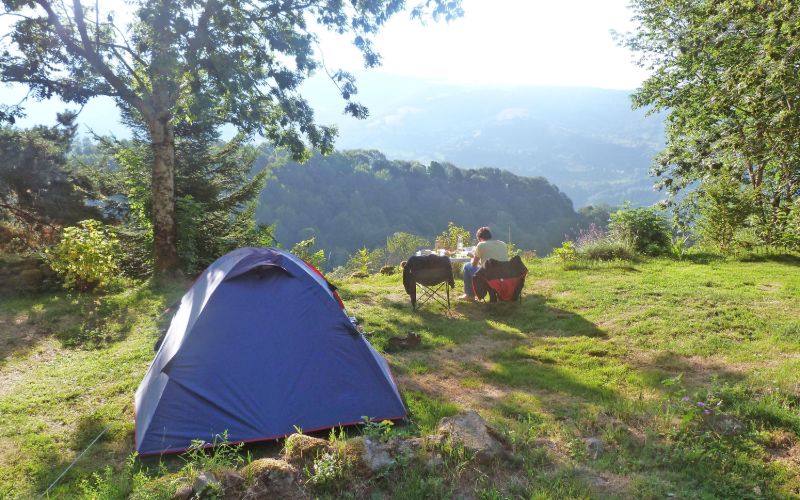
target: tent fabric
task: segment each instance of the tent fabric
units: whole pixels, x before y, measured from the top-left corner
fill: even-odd
[[[356,329],[340,305],[339,298],[321,274],[296,256],[274,248],[240,248],[220,258],[205,270],[181,300],[181,304],[154,359],[136,393],[136,449],[141,456],[188,450],[194,440],[212,441],[226,431],[228,442],[256,441],[284,437],[299,428],[308,431],[358,423],[366,416],[377,419],[404,419],[407,413],[386,362]]]

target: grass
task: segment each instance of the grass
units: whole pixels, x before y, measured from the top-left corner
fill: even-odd
[[[482,472],[465,457],[454,455],[432,470],[409,467],[393,479],[378,479],[371,489],[400,499],[451,496],[467,489],[480,498],[620,497],[625,498],[728,498],[791,497],[800,495],[800,278],[797,257],[728,259],[691,255],[682,261],[656,259],[633,263],[570,264],[568,269],[550,258],[532,261],[522,304],[456,304],[450,317],[438,305],[413,313],[398,275],[336,282],[350,313],[356,315],[374,346],[383,351],[389,338],[417,331],[424,339],[419,349],[386,354],[411,415],[410,423],[391,432],[415,435],[432,432],[440,418],[467,408],[476,409],[496,426],[514,447],[515,464]],[[128,470],[152,489],[157,477],[178,470],[184,463],[151,464],[127,461],[133,446],[133,414],[129,402],[153,355],[160,311],[180,295],[181,285],[163,291],[140,285],[97,299],[61,295],[0,299],[0,425],[0,498],[26,498],[42,492],[102,428],[110,429],[63,480],[52,496],[83,496]],[[605,449],[595,457],[586,449],[585,438],[600,438]],[[740,424],[736,433],[728,436],[719,425],[728,418]],[[131,480],[115,489],[123,496],[140,487]],[[709,416],[696,403],[714,405]],[[249,446],[252,456],[271,451]]]

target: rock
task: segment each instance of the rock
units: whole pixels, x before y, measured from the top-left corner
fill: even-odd
[[[172,500],[189,500],[193,494],[193,490],[191,486],[185,486],[177,489],[172,498]]]
[[[254,481],[254,484],[239,498],[248,499],[281,498],[298,498],[303,496],[297,481],[298,470],[290,464],[282,460],[264,458],[252,462],[241,470],[241,475]]]
[[[427,469],[432,470],[437,468],[441,466],[444,462],[442,456],[439,454],[434,454],[426,461],[425,465]]]
[[[224,493],[224,498],[238,499],[245,488],[245,478],[237,472],[233,470],[227,470],[218,474]]]
[[[498,439],[498,434],[486,424],[485,420],[476,411],[469,411],[441,419],[434,441],[440,444],[448,442],[461,446],[469,452],[474,453],[477,460],[481,462],[489,462],[496,458],[505,457],[508,453],[503,442]]]
[[[205,494],[209,493],[210,490],[218,490],[222,488],[219,482],[212,473],[203,471],[197,475],[193,483],[192,488],[196,496],[200,497]]]
[[[386,350],[390,352],[406,349],[411,349],[417,347],[421,344],[421,335],[411,332],[405,337],[390,337],[387,342]]]
[[[745,428],[744,424],[733,416],[725,414],[717,414],[715,413],[705,418],[709,425],[716,433],[727,436],[739,435]]]
[[[283,460],[279,460],[270,458],[264,458],[252,462],[242,469],[241,474],[245,477],[250,477],[261,481],[265,483],[278,483],[288,485],[292,484],[296,479],[298,472],[295,467]]]
[[[360,460],[366,467],[369,471],[374,473],[393,465],[395,461],[392,455],[397,449],[390,444],[382,443],[368,437],[361,438],[362,443]]]
[[[600,454],[604,451],[605,446],[601,439],[595,437],[592,437],[584,439],[584,443],[586,447],[587,451],[592,459],[597,459]]]
[[[312,461],[319,455],[330,450],[330,444],[325,440],[301,434],[295,433],[286,438],[283,453],[283,457],[285,461],[293,465],[306,463]]]
[[[369,274],[365,272],[361,271],[355,271],[357,272],[353,272],[350,276],[352,278],[356,278],[361,279],[369,277]]]
[[[395,273],[396,271],[396,267],[394,266],[385,266],[380,269],[380,273],[384,275],[391,275]]]

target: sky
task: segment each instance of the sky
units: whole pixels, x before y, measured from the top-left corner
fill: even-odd
[[[611,29],[624,32],[633,28],[626,0],[463,0],[464,16],[448,23],[428,21],[424,26],[403,13],[390,20],[373,42],[382,56],[383,66],[367,71],[386,76],[396,75],[465,86],[566,86],[635,89],[648,75],[632,63],[632,53],[616,45],[610,34]],[[360,55],[347,38],[325,32],[320,41],[326,65],[330,68],[345,68],[359,76],[364,76]],[[108,99],[94,99],[83,109],[79,121],[99,133],[126,134],[119,123],[113,102]],[[28,104],[29,118],[17,122],[23,127],[52,120],[56,112],[65,109],[64,103],[53,101]],[[16,103],[25,93],[24,87],[0,85],[0,104]],[[103,0],[101,8],[125,9],[124,0]],[[320,87],[312,78],[308,89]]]

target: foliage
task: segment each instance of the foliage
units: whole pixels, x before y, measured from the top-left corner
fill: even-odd
[[[452,222],[455,226],[473,231],[484,225],[497,229],[495,237],[504,240],[509,225],[515,245],[544,255],[560,244],[563,236],[579,225],[579,218],[567,197],[541,177],[522,177],[497,169],[466,170],[447,164],[439,164],[443,172],[430,171],[418,163],[388,160],[378,151],[344,151],[325,156],[317,155],[301,166],[290,163],[276,168],[262,195],[257,220],[276,224],[276,239],[288,246],[313,236],[329,256],[331,267],[341,266],[362,246],[377,248],[387,244],[387,236],[399,231],[421,237],[431,242]],[[389,263],[405,260],[411,253],[402,256],[388,255]],[[455,249],[456,239],[448,234],[446,246]],[[475,236],[464,231],[464,244],[468,246]]]
[[[228,440],[228,434],[226,430],[220,435],[216,435],[212,443],[208,443],[202,440],[193,440],[190,448],[181,457],[185,463],[183,470],[191,476],[203,471],[209,471],[213,472],[225,469],[237,468],[243,464],[245,460],[241,453],[244,443],[230,444]]]
[[[470,232],[463,227],[457,225],[452,222],[448,222],[447,227],[436,239],[437,245],[438,248],[442,248],[453,251],[457,249],[458,238],[460,237],[464,246],[470,246],[471,237]]]
[[[108,285],[116,277],[118,270],[117,258],[119,251],[118,241],[112,229],[98,221],[89,219],[79,222],[77,226],[68,227],[63,230],[60,242],[46,252],[51,268],[64,280],[64,287],[85,291]]]
[[[671,244],[671,238],[666,217],[654,208],[650,207],[634,208],[627,205],[611,214],[609,228],[610,234],[613,239],[638,252],[649,255],[658,255],[668,251]]]
[[[787,1],[743,2],[737,0],[670,2],[662,0],[635,0],[632,4],[638,26],[634,33],[620,38],[621,42],[641,55],[641,64],[652,73],[633,97],[634,106],[667,112],[667,146],[656,160],[653,173],[661,178],[660,185],[674,194],[685,188],[715,189],[714,184],[733,181],[750,192],[757,216],[751,225],[768,246],[781,238],[777,212],[787,210],[800,193],[800,171],[796,168],[800,146],[800,136],[796,132],[800,124],[800,75],[795,69],[800,63],[800,3]],[[716,244],[728,250],[735,231],[728,220],[707,235]]]
[[[184,270],[193,274],[203,269],[221,255],[241,246],[269,246],[274,244],[274,227],[258,225],[255,221],[256,201],[269,173],[264,164],[257,170],[253,165],[260,152],[257,148],[244,143],[244,137],[238,136],[227,142],[219,141],[220,131],[211,128],[207,122],[177,127],[175,168],[176,210],[178,221],[177,249]],[[130,262],[126,261],[124,268],[131,269],[134,275],[141,275],[140,268],[151,266],[149,250],[152,246],[153,228],[149,215],[152,210],[151,182],[147,172],[152,161],[152,153],[145,140],[136,137],[129,141],[104,141],[99,148],[112,152],[120,173],[116,188],[118,195],[126,201],[119,207],[119,215],[125,223],[123,242],[130,252]]]
[[[591,205],[579,208],[577,212],[583,219],[582,224],[585,227],[589,227],[594,226],[603,230],[607,229],[610,221],[610,215],[615,210],[606,204],[601,204],[599,205]]]
[[[308,483],[316,490],[320,492],[333,492],[339,489],[346,480],[348,470],[350,465],[345,456],[337,450],[323,452],[314,459],[311,467],[307,466],[304,469]]]
[[[413,255],[417,251],[421,249],[430,247],[430,241],[420,236],[403,232],[396,232],[386,240],[386,255],[387,265],[397,265],[404,260]]]
[[[564,241],[560,247],[553,250],[553,255],[559,258],[563,262],[569,262],[573,261],[577,259],[577,253],[575,247],[574,241],[567,240],[569,241]]]
[[[8,127],[0,127],[0,220],[3,224],[6,244],[15,241],[23,244],[20,249],[37,249],[44,245],[52,243],[60,226],[74,224],[81,219],[101,217],[99,211],[86,203],[91,199],[91,184],[84,174],[67,166],[67,154],[76,132],[75,115],[68,113],[58,114],[58,125],[52,127],[38,126],[25,130]]]
[[[81,106],[94,96],[111,96],[130,119],[145,126],[154,157],[151,165],[155,267],[158,274],[172,272],[178,263],[176,215],[173,201],[174,139],[177,125],[199,123],[210,117],[213,127],[229,123],[247,135],[259,133],[279,147],[286,148],[295,160],[307,159],[310,148],[331,152],[336,128],[316,125],[311,107],[298,91],[303,81],[322,66],[327,72],[318,47],[320,30],[352,35],[354,45],[363,54],[365,67],[379,66],[380,58],[370,41],[388,19],[405,8],[405,1],[366,0],[354,3],[317,0],[301,3],[259,0],[232,3],[180,1],[155,3],[144,0],[129,2],[133,15],[129,23],[121,24],[110,9],[101,14],[99,3],[84,5],[77,0],[69,8],[48,0],[36,2],[4,2],[7,12],[17,16],[6,37],[0,38],[0,81],[25,83],[40,100],[55,95]],[[345,102],[344,112],[359,118],[367,117],[367,108],[351,99],[358,92],[352,74],[338,69],[329,74]],[[461,15],[460,0],[425,0],[413,8],[411,16],[452,19]],[[19,108],[0,109],[0,118],[12,119],[22,112]]]
[[[342,269],[337,275],[339,275],[343,272],[348,274],[353,272],[372,273],[377,272],[384,264],[386,260],[384,249],[378,248],[370,250],[366,247],[362,247],[354,254],[350,258]]]
[[[588,229],[580,230],[575,242],[575,248],[576,258],[591,261],[634,260],[636,252],[624,241],[613,238],[610,234],[592,223]]]
[[[744,189],[737,181],[730,179],[720,179],[704,183],[698,198],[698,211],[700,216],[697,225],[698,232],[704,243],[711,246],[715,246],[724,253],[733,249],[737,234],[744,228],[749,216],[755,212],[752,201],[752,193]]]
[[[389,437],[393,429],[395,423],[390,420],[374,421],[367,416],[362,416],[363,424],[361,428],[364,435],[378,439],[385,439]]]
[[[304,260],[319,270],[323,269],[326,262],[326,256],[324,250],[320,249],[315,251],[312,249],[315,245],[315,238],[313,237],[298,243],[293,246],[290,252],[291,253]]]

